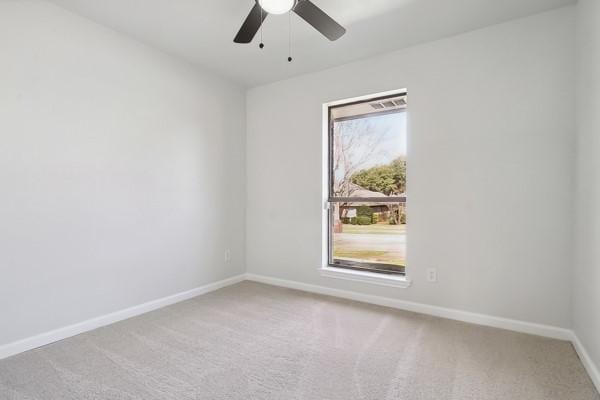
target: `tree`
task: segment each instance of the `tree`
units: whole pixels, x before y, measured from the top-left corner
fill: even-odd
[[[373,191],[383,193],[387,195],[398,195],[405,192],[406,188],[406,162],[403,158],[398,158],[386,165],[378,166],[356,172],[351,178],[351,182],[364,188]]]
[[[334,176],[333,189],[333,194],[337,197],[351,197],[351,186],[352,178],[367,162],[380,155],[381,149],[378,145],[381,135],[381,131],[374,128],[372,121],[368,119],[356,119],[335,123],[333,131],[334,150],[333,159],[333,172]]]
[[[352,175],[351,182],[355,184],[372,191],[383,193],[387,195],[399,195],[406,192],[406,161],[402,158],[397,158],[390,163],[385,165],[377,166],[368,169],[362,170]],[[405,217],[399,204],[394,204],[390,203],[388,206],[391,212],[390,223],[393,224],[405,223]]]
[[[332,162],[333,172],[333,195],[337,197],[350,197],[352,194],[352,177],[374,158],[380,156],[385,150],[379,145],[382,132],[380,128],[377,128],[371,120],[367,118],[361,118],[348,120],[334,124],[333,129],[333,158]],[[341,207],[347,204],[334,203],[334,225],[335,229],[341,229],[340,221],[345,215],[345,207]]]

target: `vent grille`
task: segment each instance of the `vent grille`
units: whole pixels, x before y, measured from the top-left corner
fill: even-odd
[[[401,97],[399,98],[391,99],[387,99],[384,101],[372,102],[368,104],[375,110],[394,109],[404,107],[405,107],[407,103],[405,97]]]

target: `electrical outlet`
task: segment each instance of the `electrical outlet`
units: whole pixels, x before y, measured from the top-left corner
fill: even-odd
[[[428,269],[427,270],[427,280],[430,282],[437,282],[437,269],[435,268],[430,268]]]
[[[225,252],[225,261],[226,263],[230,263],[231,261],[231,252],[228,248]]]

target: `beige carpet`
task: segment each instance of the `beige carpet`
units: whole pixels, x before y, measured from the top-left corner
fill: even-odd
[[[161,399],[278,399],[350,400],[425,399],[596,400],[600,399],[570,343],[489,328],[248,282],[244,282],[201,297],[0,361],[0,399],[5,400]]]

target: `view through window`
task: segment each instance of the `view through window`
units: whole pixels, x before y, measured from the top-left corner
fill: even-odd
[[[406,166],[407,138],[406,107],[407,103],[406,92],[393,95],[329,107],[329,264],[338,267],[366,270],[377,272],[404,274],[406,264]]]

